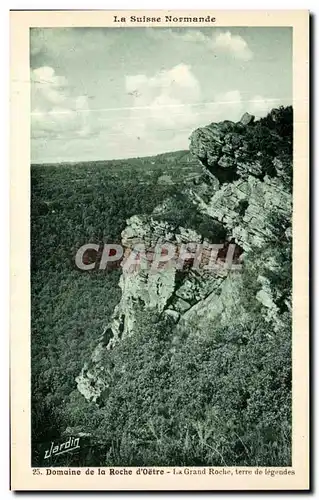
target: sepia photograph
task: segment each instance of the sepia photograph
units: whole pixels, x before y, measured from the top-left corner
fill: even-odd
[[[307,174],[306,158],[294,153],[296,131],[294,85],[294,30],[290,25],[218,25],[218,12],[193,13],[189,19],[182,13],[135,12],[110,14],[108,26],[56,26],[32,24],[29,29],[29,116],[30,324],[30,366],[29,459],[33,474],[52,481],[59,475],[95,475],[179,476],[229,476],[261,473],[274,481],[295,476],[293,457],[293,344],[295,299],[293,295],[295,243],[293,215],[295,211],[296,167]],[[300,192],[298,204],[307,201],[307,192]],[[297,332],[307,336],[307,321]]]

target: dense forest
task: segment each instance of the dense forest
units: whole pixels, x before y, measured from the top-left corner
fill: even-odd
[[[181,187],[188,184],[201,173],[196,161],[186,151],[167,155],[126,161],[102,162],[78,164],[33,165],[31,169],[31,245],[32,326],[32,423],[34,457],[53,439],[60,439],[69,425],[68,409],[78,405],[84,413],[88,411],[86,403],[77,391],[75,379],[88,355],[93,350],[96,340],[120,298],[118,283],[120,270],[114,268],[112,272],[100,271],[86,273],[76,268],[75,257],[77,250],[85,243],[119,243],[128,218],[136,213],[150,214],[158,203],[168,196],[178,196]],[[161,182],[161,177],[168,173],[173,182]]]
[[[191,139],[191,152],[185,151],[129,160],[76,164],[36,165],[31,166],[32,410],[32,465],[92,465],[265,465],[282,466],[291,464],[291,316],[289,303],[291,292],[291,233],[292,149],[292,108],[279,108],[261,120],[245,125],[226,122],[200,132]],[[229,278],[224,287],[215,293],[214,301],[223,300],[223,313],[206,315],[200,323],[190,320],[178,328],[172,318],[136,304],[136,330],[110,351],[105,349],[99,362],[108,373],[110,382],[97,401],[88,400],[78,391],[76,379],[95,348],[100,337],[121,299],[120,278],[122,269],[82,271],[75,267],[75,252],[85,243],[119,243],[129,218],[136,214],[155,221],[161,218],[176,227],[192,228],[210,240],[216,237],[219,201],[227,198],[231,215],[229,222],[223,215],[222,227],[226,234],[236,237],[245,250],[244,271],[238,276]],[[75,453],[44,460],[44,452],[53,440],[58,442],[71,435],[81,437],[81,447]],[[234,199],[239,182],[246,188],[246,198]],[[156,210],[168,201],[169,206],[164,215]],[[216,133],[223,134],[223,147],[220,139],[214,143]],[[213,310],[215,305],[206,301],[204,306]],[[227,159],[227,170],[219,174]],[[198,203],[190,203],[190,196],[194,196]],[[278,196],[278,205],[271,205]]]

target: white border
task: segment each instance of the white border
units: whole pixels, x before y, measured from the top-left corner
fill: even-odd
[[[1,451],[3,455],[1,462],[0,490],[4,499],[10,494],[8,490],[8,464],[7,431],[9,423],[6,405],[8,398],[8,336],[9,326],[8,303],[5,299],[9,297],[8,263],[9,253],[9,218],[8,214],[9,196],[9,142],[8,133],[9,111],[9,98],[8,75],[1,78],[1,94],[4,98],[1,116],[3,121],[0,139],[2,143],[0,149],[2,157],[2,176],[0,185],[1,221],[2,234],[5,236],[1,246],[2,275],[0,280],[2,294],[0,318],[2,322],[2,359],[0,364],[2,385],[1,397],[3,405],[2,418],[2,442]],[[0,55],[1,67],[8,69],[9,65],[8,48],[9,31],[8,22],[8,9],[15,9],[104,9],[125,9],[132,8],[137,9],[150,8],[163,9],[167,8],[174,9],[212,9],[211,1],[196,0],[196,6],[191,2],[186,0],[182,2],[173,0],[169,1],[155,2],[150,6],[149,2],[136,1],[133,6],[131,1],[118,0],[111,2],[92,0],[88,3],[74,0],[49,2],[37,1],[27,2],[22,0],[9,2],[5,0],[0,5],[0,32],[1,36]],[[258,3],[258,8],[253,1],[244,1],[239,4],[241,9],[282,9],[288,7],[287,3],[281,6],[276,0]],[[289,9],[307,8],[315,14],[319,11],[317,0],[312,0],[305,5],[304,1],[290,0]],[[215,9],[234,9],[239,7],[236,1],[225,0],[212,7]],[[313,139],[313,168],[317,164],[315,156],[315,146],[319,133],[316,129]],[[319,199],[315,195],[313,219],[318,213]],[[313,257],[315,257],[319,248],[317,234],[315,234]],[[319,477],[318,461],[314,464],[313,477]],[[319,175],[312,179],[315,183],[314,193],[318,193]],[[317,363],[314,363],[314,375],[317,379],[319,370]],[[313,48],[313,56],[318,53],[318,43],[315,39],[315,44]],[[318,273],[316,269],[313,290],[316,290]],[[318,116],[318,104],[313,115],[314,121]],[[222,498],[230,498],[231,494],[227,495],[214,493]],[[318,344],[313,334],[316,354],[318,350]],[[316,435],[316,451],[318,448],[318,435]],[[274,497],[279,498],[283,495],[275,494]],[[317,310],[315,301],[312,309]],[[314,75],[316,82],[317,71],[317,67]],[[90,498],[92,494],[86,494],[85,497]],[[133,495],[142,498],[146,495]],[[66,498],[67,494],[60,496]]]

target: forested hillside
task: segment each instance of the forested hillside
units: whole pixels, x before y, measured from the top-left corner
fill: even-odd
[[[96,271],[87,274],[75,267],[75,253],[84,243],[119,243],[128,218],[136,213],[150,214],[157,204],[169,196],[177,196],[182,187],[201,175],[201,171],[197,163],[187,151],[145,158],[122,161],[75,164],[35,165],[31,166],[31,241],[32,330],[32,422],[34,453],[37,458],[39,449],[53,438],[59,439],[69,425],[67,410],[75,398],[84,413],[87,408],[76,388],[75,380],[85,360],[95,346],[96,340],[103,329],[120,298],[119,280],[120,270],[115,268],[112,272]],[[161,182],[163,175],[169,176],[173,183]]]

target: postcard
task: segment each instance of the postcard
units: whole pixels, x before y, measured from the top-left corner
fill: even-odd
[[[309,11],[221,11],[203,11],[44,11],[11,11],[11,490],[191,491],[309,490],[309,153]]]

